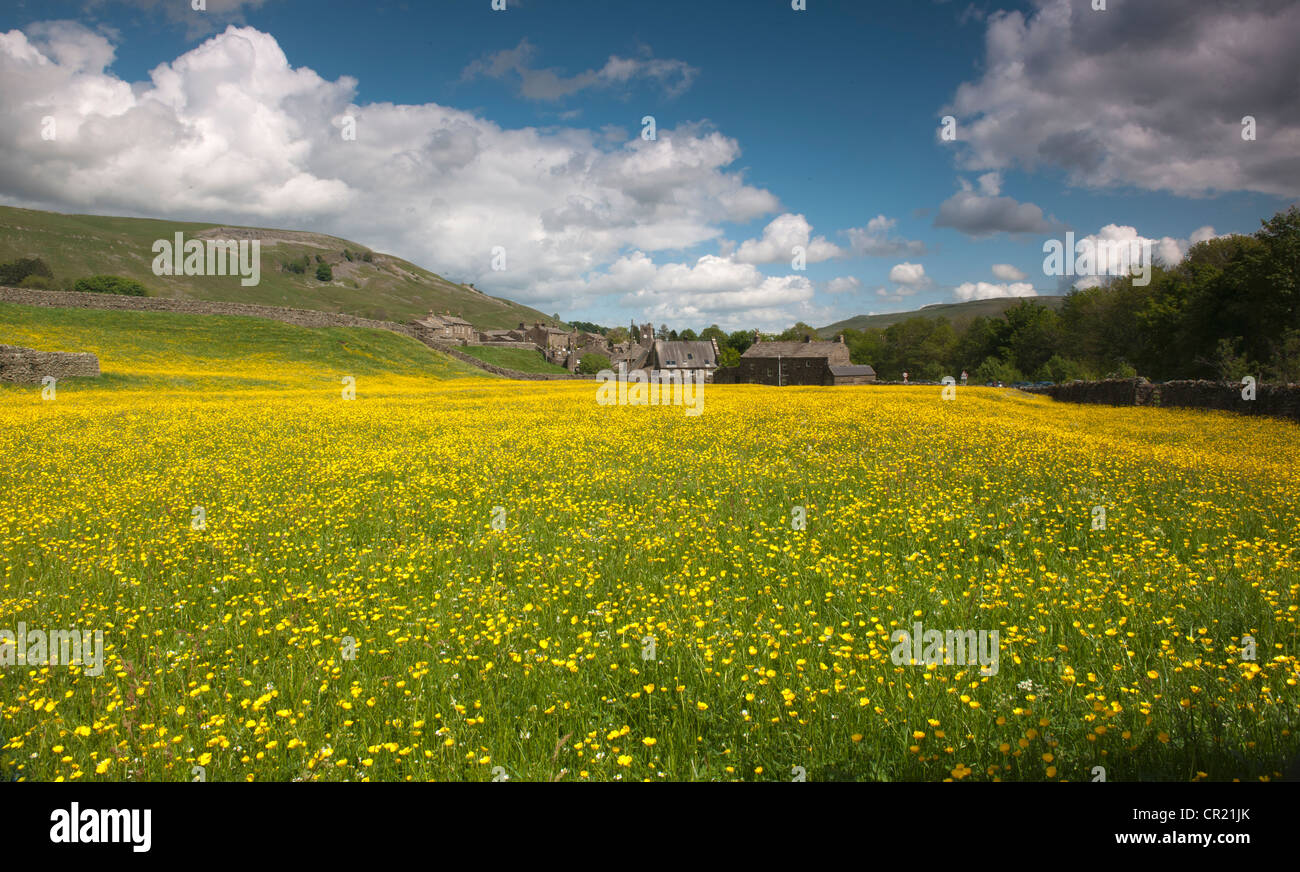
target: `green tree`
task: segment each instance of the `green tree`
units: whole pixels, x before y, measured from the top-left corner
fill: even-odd
[[[727,345],[736,350],[738,354],[743,354],[754,342],[754,331],[739,330],[731,333],[727,339]]]
[[[861,365],[869,365],[878,370],[889,360],[884,331],[878,328],[868,328],[862,331],[847,329],[843,331],[844,340],[849,349],[851,363]]]
[[[880,365],[872,364],[886,380],[901,380],[901,372],[908,371],[910,380],[936,380],[949,371],[956,341],[956,336],[948,319],[916,316],[891,325],[884,329],[885,351]]]
[[[1020,371],[1007,359],[996,356],[991,356],[983,361],[971,374],[972,381],[976,384],[999,383],[1006,385],[1025,380]]]
[[[321,262],[317,267],[315,274],[317,279],[322,282],[328,282],[333,280],[332,268],[327,263]]]
[[[705,341],[716,341],[720,349],[727,345],[728,341],[727,334],[715,323],[701,331],[699,338]]]
[[[596,374],[603,370],[610,369],[611,365],[611,361],[607,356],[597,353],[589,353],[582,354],[577,367],[577,372],[583,374]]]
[[[53,273],[48,265],[40,257],[34,258],[23,258],[0,264],[0,285],[17,286],[30,276],[35,276],[53,281]]]
[[[1050,381],[1056,383],[1063,383],[1077,379],[1085,379],[1087,374],[1083,367],[1076,362],[1065,358],[1055,353],[1034,373],[1034,379],[1040,381]]]
[[[796,323],[793,327],[787,329],[778,336],[778,341],[801,341],[806,337],[810,337],[814,340],[818,338],[817,329],[801,321]]]
[[[1055,312],[1029,300],[1022,300],[1019,304],[1005,311],[1003,317],[1007,325],[1005,343],[1011,354],[1010,359],[1021,373],[1034,372],[1044,365],[1059,347],[1061,338],[1059,319]]]

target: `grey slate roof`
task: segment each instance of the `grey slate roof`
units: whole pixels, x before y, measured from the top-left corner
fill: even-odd
[[[828,341],[776,341],[772,342],[759,342],[752,345],[740,356],[744,358],[775,358],[779,356],[783,358],[794,357],[830,357],[840,348],[844,347],[841,343]]]
[[[655,340],[654,347],[658,367],[662,369],[694,369],[713,368],[717,366],[716,354],[713,343],[709,341],[677,341]]]
[[[871,376],[876,374],[874,368],[869,365],[832,365],[828,367],[832,375],[839,377],[854,376]]]

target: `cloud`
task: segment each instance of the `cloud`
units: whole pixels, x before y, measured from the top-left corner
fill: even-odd
[[[907,240],[891,233],[897,221],[879,214],[863,228],[851,228],[845,231],[850,241],[850,250],[854,255],[867,256],[894,257],[904,255],[916,256],[926,254],[924,242]]]
[[[1142,247],[1146,246],[1157,261],[1167,266],[1179,264],[1194,243],[1226,236],[1216,234],[1212,226],[1204,226],[1195,230],[1186,238],[1163,237],[1153,238],[1140,235],[1134,226],[1107,224],[1094,234],[1076,238],[1076,247],[1086,240],[1096,254],[1095,261],[1096,274],[1078,277],[1074,284],[1076,288],[1096,287],[1111,276],[1131,274],[1133,265],[1142,266],[1143,260]]]
[[[992,173],[979,178],[980,193],[975,192],[966,180],[960,180],[962,189],[942,203],[934,223],[935,227],[950,227],[974,237],[983,237],[1001,232],[1014,233],[1047,232],[1056,224],[1045,218],[1040,207],[1031,203],[1021,203],[1010,197],[998,196],[1001,185],[1000,175]]]
[[[891,268],[889,275],[889,280],[914,290],[922,289],[931,285],[931,280],[926,276],[923,265],[904,262],[898,264]]]
[[[849,276],[832,278],[825,286],[825,292],[829,294],[837,294],[858,291],[861,287],[861,281],[855,277]]]
[[[990,197],[997,197],[1001,192],[1002,178],[1001,173],[995,172],[989,172],[978,177],[977,181],[981,194]]]
[[[707,324],[716,322],[725,327],[786,325],[821,311],[813,304],[814,288],[810,280],[801,275],[767,276],[751,264],[739,263],[729,258],[712,255],[702,256],[693,263],[667,263],[657,267],[640,251],[616,260],[607,274],[597,277],[593,285],[640,286],[622,299],[623,304],[641,311],[655,320]]]
[[[501,80],[512,76],[517,79],[520,95],[530,100],[555,101],[589,89],[625,86],[637,80],[648,80],[659,86],[667,97],[675,97],[689,89],[698,73],[697,69],[682,61],[654,58],[648,48],[643,48],[641,58],[627,58],[611,55],[603,67],[566,77],[552,68],[535,68],[530,65],[536,54],[536,48],[525,38],[515,48],[495,52],[473,62],[462,71],[462,80],[470,80],[481,76]]]
[[[992,271],[995,277],[1007,281],[1021,281],[1027,278],[1027,274],[1012,265],[1006,264],[993,264]]]
[[[954,290],[954,297],[961,302],[1010,297],[1029,297],[1038,296],[1031,283],[1023,283],[995,284],[997,283],[979,282],[967,282],[957,286]]]
[[[272,35],[234,26],[151,71],[148,82],[126,82],[106,70],[114,52],[105,37],[78,25],[60,24],[0,33],[0,192],[9,203],[38,208],[305,229],[342,236],[403,257],[496,294],[555,309],[567,287],[578,288],[629,249],[650,253],[717,242],[726,223],[746,223],[778,211],[778,199],[730,168],[740,155],[738,142],[700,124],[659,129],[657,142],[576,127],[506,128],[470,112],[435,104],[358,103],[355,79],[326,80],[306,67],[293,67]],[[50,114],[58,122],[55,141],[41,139],[41,119]],[[506,248],[506,271],[492,271],[492,247]],[[341,136],[347,118],[355,120],[355,142]]]
[[[842,256],[845,252],[821,236],[811,238],[812,227],[802,214],[785,213],[772,220],[764,229],[761,239],[750,239],[743,242],[735,253],[735,260],[742,263],[763,263],[790,262],[794,256],[793,250],[796,245],[804,249],[806,262],[815,263]]]
[[[1065,170],[1072,185],[1092,187],[1131,186],[1189,196],[1228,191],[1254,191],[1286,197],[1300,196],[1300,114],[1296,113],[1295,83],[1300,80],[1300,4],[1278,0],[1235,0],[1231,3],[1188,3],[1183,0],[1148,0],[1112,3],[1109,11],[1094,12],[1088,3],[1071,0],[1032,0],[1032,11],[994,12],[987,23],[982,77],[960,85],[951,103],[940,112],[957,116],[961,167],[971,171],[1050,166]],[[1242,139],[1242,118],[1252,114],[1258,124],[1256,141]]]

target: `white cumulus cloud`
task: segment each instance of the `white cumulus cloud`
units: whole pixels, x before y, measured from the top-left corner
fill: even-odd
[[[890,269],[889,280],[908,287],[914,290],[927,287],[932,283],[926,275],[924,265],[905,262],[897,264]]]
[[[745,240],[735,252],[735,260],[744,263],[763,263],[790,262],[794,257],[794,248],[799,245],[804,249],[806,263],[815,263],[842,256],[845,252],[821,236],[812,237],[812,227],[803,214],[786,213],[776,217],[765,227],[761,238]]]
[[[1080,275],[1073,285],[1080,289],[1099,285],[1110,276],[1126,276],[1145,263],[1148,256],[1168,267],[1179,263],[1194,243],[1222,237],[1210,226],[1204,226],[1194,231],[1186,238],[1162,237],[1158,238],[1142,236],[1134,226],[1107,224],[1094,234],[1076,238],[1076,249],[1085,241],[1094,253],[1093,268],[1090,275]]]

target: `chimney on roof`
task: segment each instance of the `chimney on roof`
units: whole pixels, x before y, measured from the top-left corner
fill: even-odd
[[[753,342],[756,344],[761,341],[761,336],[760,331],[756,329],[753,333]]]
[[[845,339],[844,334],[840,333],[837,337],[837,341],[841,344],[845,344]]]
[[[811,342],[811,335],[809,334],[804,334],[803,340],[806,344],[807,343]]]

